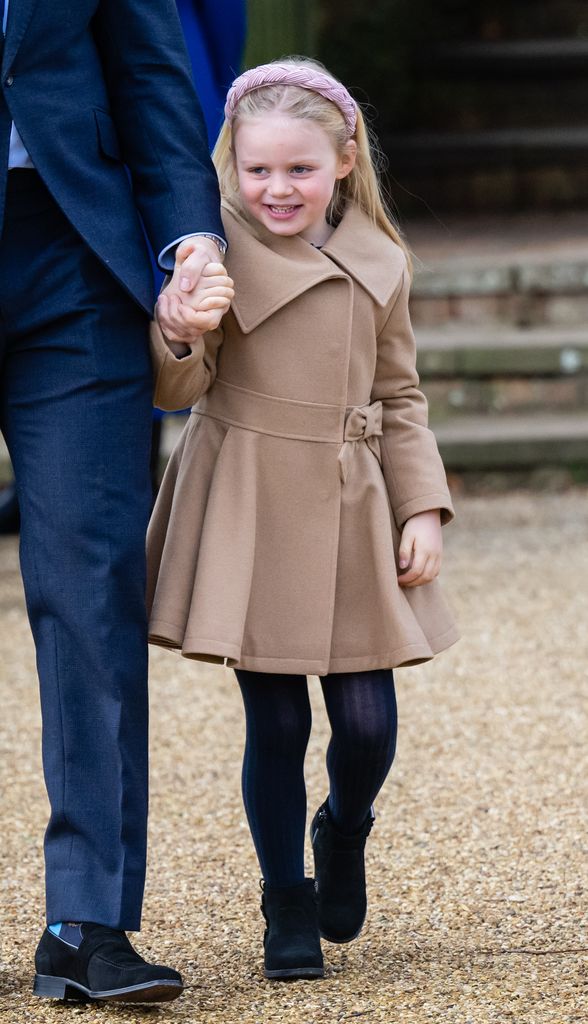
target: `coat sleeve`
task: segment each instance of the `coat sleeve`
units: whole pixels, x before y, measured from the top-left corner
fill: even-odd
[[[217,180],[208,152],[208,142],[202,114],[194,89],[189,61],[174,0],[100,0],[93,23],[93,30],[104,73],[113,119],[115,123],[124,161],[130,171],[135,197],[152,249],[157,253],[180,236],[203,230],[224,237]]]
[[[377,361],[372,394],[372,401],[380,400],[383,406],[383,435],[380,439],[383,471],[394,517],[399,528],[412,516],[421,512],[440,508],[442,523],[448,522],[455,516],[447,485],[445,472],[433,433],[428,427],[428,410],[426,398],[418,386],[419,380],[416,368],[416,346],[409,315],[408,303],[410,283],[407,271],[404,267],[402,280],[388,317],[378,337]]]
[[[191,348],[190,354],[181,358],[176,357],[168,347],[158,323],[154,319],[150,328],[150,344],[154,378],[154,391],[153,402],[155,406],[166,411],[176,411],[185,409],[193,405],[211,386],[216,376],[216,356],[223,339],[222,326],[200,338]]]

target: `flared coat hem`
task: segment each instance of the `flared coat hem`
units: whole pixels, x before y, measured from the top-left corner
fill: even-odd
[[[150,626],[149,639],[150,644],[178,650],[186,659],[218,664],[224,664],[228,667],[272,674],[296,674],[321,676],[339,673],[372,671],[377,669],[405,667],[426,662],[458,641],[460,637],[459,631],[454,627],[424,643],[407,644],[390,652],[345,658],[333,658],[326,662],[320,659],[267,657],[252,656],[242,653],[237,645],[188,636],[181,637],[181,630],[176,630],[168,623],[153,621]]]

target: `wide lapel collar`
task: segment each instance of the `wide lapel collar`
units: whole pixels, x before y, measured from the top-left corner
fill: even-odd
[[[298,236],[283,238],[273,234],[260,225],[252,225],[223,206],[223,219],[229,246],[228,266],[235,283],[235,297],[231,307],[244,334],[250,332],[271,315],[309,289],[329,279],[346,279],[346,273]]]
[[[322,249],[323,254],[328,256],[333,260],[360,284],[381,307],[385,306],[397,289],[405,261],[404,253],[400,247],[381,230],[374,226],[368,216],[355,206],[349,206],[341,221]]]
[[[4,49],[2,60],[2,76],[10,70],[19,47],[27,30],[37,0],[10,0],[9,6]]]

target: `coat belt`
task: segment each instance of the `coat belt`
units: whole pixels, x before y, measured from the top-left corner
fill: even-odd
[[[274,397],[246,389],[217,378],[212,387],[193,408],[193,412],[245,429],[270,435],[298,440],[319,441],[341,445],[338,457],[339,471],[342,482],[346,482],[353,457],[359,442],[365,442],[381,463],[379,438],[382,434],[382,403],[379,401],[349,408]]]

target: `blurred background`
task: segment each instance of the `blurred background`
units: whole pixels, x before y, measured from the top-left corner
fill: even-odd
[[[518,486],[557,490],[588,479],[588,4],[581,0],[374,0],[369,5],[341,0],[253,0],[248,4],[249,24],[246,58],[248,65],[294,51],[318,55],[367,107],[387,158],[389,191],[394,211],[417,259],[412,304],[423,389],[429,398],[431,419],[454,489],[503,490]]]
[[[387,156],[387,185],[393,210],[417,259],[411,310],[419,348],[419,372],[430,404],[431,420],[455,491],[502,491],[521,486],[558,491],[588,480],[588,7],[586,0],[373,0],[370,5],[338,0],[177,0],[212,146],[221,120],[225,89],[241,68],[295,52],[318,56],[366,108]],[[183,421],[179,416],[154,423],[154,477],[159,475]],[[16,509],[7,454],[0,451],[0,529],[14,529]]]

